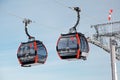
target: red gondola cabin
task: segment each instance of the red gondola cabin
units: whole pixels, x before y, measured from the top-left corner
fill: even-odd
[[[25,42],[21,43],[21,44],[18,49],[17,53],[17,57],[22,67],[29,67],[33,65],[40,64],[44,64],[47,58],[47,52],[46,48],[42,42],[38,40],[35,40],[35,37],[33,37],[29,34],[27,29],[27,25],[31,23],[29,22],[33,22],[32,21],[28,19],[24,19],[23,23],[25,23],[25,32],[28,37],[28,42]]]
[[[26,43],[21,43],[20,47],[18,48],[17,57],[21,65],[21,66],[26,67],[24,66],[30,67],[28,66],[39,64],[44,64],[46,60],[47,56],[47,51],[44,45],[41,41],[35,40],[34,41],[24,42]]]
[[[69,29],[69,33],[67,34],[61,34],[61,35],[58,40],[57,43],[56,49],[58,54],[61,59],[81,59],[86,60],[87,58],[87,57],[89,50],[89,46],[87,41],[85,37],[82,33],[78,33],[76,29],[77,25],[79,24],[80,18],[80,14],[78,13],[82,10],[78,7],[73,7],[75,8],[70,8],[76,11],[77,13],[77,21],[75,25],[73,27]]]
[[[89,48],[88,43],[84,35],[80,33],[70,33],[68,34],[62,34],[59,39],[58,39],[56,48],[59,56],[61,59],[81,59],[86,60],[87,54],[88,56]]]

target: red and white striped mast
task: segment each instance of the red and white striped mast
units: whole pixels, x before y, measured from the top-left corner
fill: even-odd
[[[113,37],[110,37],[110,49],[111,63],[111,68],[112,76],[112,80],[118,80],[117,73],[116,59],[115,47],[116,45],[115,41]],[[111,9],[109,10],[108,21],[111,21],[111,16],[113,12],[113,10]],[[112,23],[111,26],[112,28]]]

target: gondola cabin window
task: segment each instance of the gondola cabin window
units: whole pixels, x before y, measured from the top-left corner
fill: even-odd
[[[89,46],[87,40],[84,35],[81,35],[80,38],[80,44],[81,56],[83,59],[88,59],[86,57],[88,56],[89,48]]]
[[[39,42],[37,42],[38,47],[37,45],[38,49],[37,48],[38,56],[38,60],[39,58],[38,62],[40,63],[44,63],[46,61],[47,55],[47,51],[44,45]]]
[[[60,38],[58,46],[60,46],[57,48],[63,50],[68,48],[71,49],[76,49],[77,47],[77,41],[75,37],[76,36],[69,36],[71,37],[67,36],[69,37],[64,37]]]
[[[82,52],[88,52],[89,50],[88,44],[86,38],[83,36],[80,37],[80,43],[81,41],[80,46],[80,48]]]

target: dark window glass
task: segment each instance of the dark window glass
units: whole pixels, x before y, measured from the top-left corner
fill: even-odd
[[[76,37],[72,37],[68,38],[69,40],[69,48],[72,49],[77,49],[77,41]]]
[[[80,36],[80,50],[83,52],[88,52],[88,44],[86,38],[84,36]]]
[[[43,44],[41,43],[36,46],[38,47],[37,54],[38,52],[39,61],[43,61],[44,62],[45,61],[47,56],[47,52]]]
[[[61,38],[59,41],[58,45],[58,49],[65,49],[67,46],[68,42],[66,41],[69,39],[65,38]]]
[[[70,49],[76,49],[77,47],[77,42],[76,37],[72,36],[73,37],[68,37],[62,38],[60,39],[58,45],[58,49],[67,49],[65,48]]]
[[[21,61],[21,62],[25,63],[23,62],[27,62],[34,61],[35,56],[35,52],[33,43],[25,43],[27,44],[22,44],[20,48],[18,49],[20,49],[17,55],[18,55],[18,57]],[[30,45],[31,45],[31,46],[30,47]]]

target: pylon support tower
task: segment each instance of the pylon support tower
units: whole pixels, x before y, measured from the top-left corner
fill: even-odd
[[[107,52],[110,53],[111,63],[112,80],[118,80],[117,71],[116,60],[120,61],[120,21],[118,21],[114,22],[106,23],[102,24],[92,25],[91,28],[94,28],[96,32],[96,33],[92,35],[92,38],[90,37],[87,38],[88,42],[93,44],[101,48]]]

